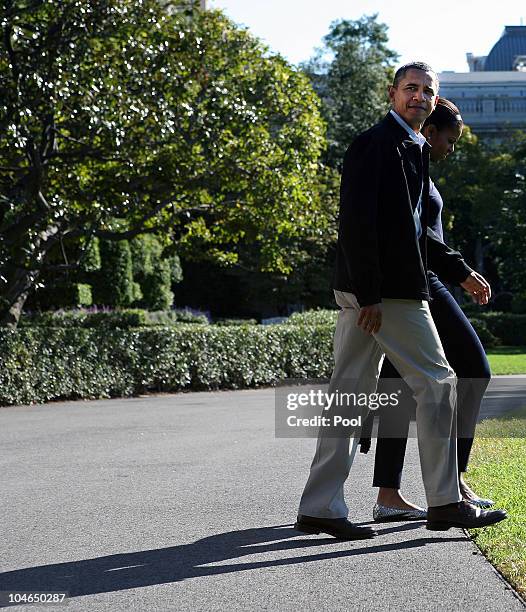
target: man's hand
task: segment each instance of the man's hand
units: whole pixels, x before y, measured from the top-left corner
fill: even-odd
[[[361,327],[367,334],[372,334],[377,333],[380,329],[382,321],[382,313],[380,304],[372,304],[374,305],[365,306],[360,309],[359,316],[357,322],[357,326]]]
[[[485,280],[483,276],[478,273],[473,271],[461,285],[472,297],[473,301],[481,305],[487,304],[491,296],[491,289],[489,283]]]

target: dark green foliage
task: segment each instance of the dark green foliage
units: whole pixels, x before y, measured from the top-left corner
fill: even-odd
[[[518,314],[482,311],[480,307],[473,304],[466,304],[463,309],[476,331],[484,347],[490,347],[501,344],[506,345],[526,345],[526,314],[522,315]],[[286,325],[330,325],[335,326],[339,310],[312,310],[301,313],[295,313],[288,318]]]
[[[131,251],[128,241],[101,241],[100,249],[101,259],[101,267],[97,273],[93,288],[95,304],[116,307],[126,307],[132,304],[135,298]]]
[[[492,310],[500,312],[511,312],[513,300],[513,294],[509,292],[502,292],[494,296],[490,303],[490,306]]]
[[[80,269],[85,272],[93,272],[101,269],[100,242],[98,238],[93,238],[85,247],[85,255],[83,259],[81,264]]]
[[[518,314],[526,314],[526,291],[522,291],[514,295],[512,300],[511,307],[511,312]]]
[[[480,318],[470,317],[470,321],[478,336],[482,344],[486,348],[493,347],[501,343],[499,339],[491,332],[486,321]]]
[[[77,307],[80,306],[91,306],[92,302],[92,295],[91,286],[87,284],[81,283],[75,283],[67,288],[69,291],[69,306]]]
[[[141,326],[164,326],[182,323],[207,324],[208,320],[204,314],[195,314],[187,310],[176,310],[152,312],[141,309],[124,309],[116,311],[110,311],[90,312],[81,310],[73,311],[56,311],[30,315],[24,314],[20,320],[20,326],[27,327],[77,327],[92,328],[103,327],[111,329],[126,329]]]
[[[93,302],[92,295],[92,287],[88,284],[75,282],[67,283],[61,282],[54,285],[47,286],[37,292],[32,301],[32,306],[41,310],[46,310],[56,308],[57,306],[69,308],[87,307],[91,306]]]
[[[487,278],[497,296],[490,306],[495,310],[510,310],[512,296],[526,290],[526,182],[526,140],[524,136],[508,139],[497,145],[480,140],[466,128],[454,154],[446,162],[432,165],[433,178],[444,200],[444,227],[446,231],[446,242],[461,252],[468,263]]]
[[[114,329],[110,334],[104,326],[98,329],[74,328],[21,328],[17,330],[0,330],[0,405],[20,404],[65,399],[129,396],[149,391],[169,391],[229,388],[233,389],[275,384],[285,378],[309,378],[329,376],[333,366],[332,349],[332,326],[239,326],[229,327],[181,325],[167,328]]]
[[[221,326],[234,326],[253,325],[257,325],[257,319],[235,319],[229,318],[231,319],[222,319],[215,321],[214,325]]]
[[[294,251],[285,248],[316,221],[318,160],[325,142],[318,100],[306,76],[218,11],[194,11],[191,17],[183,12],[166,10],[158,0],[65,0],[59,2],[7,2],[2,13],[0,45],[0,203],[0,325],[16,325],[28,292],[51,267],[81,265],[80,240],[85,249],[93,236],[106,240],[130,239],[142,233],[158,233],[169,239],[178,253],[224,264],[242,263],[249,244],[251,267],[288,273],[292,268]],[[103,303],[129,303],[131,294],[138,295],[137,288],[120,287],[115,300],[105,296]],[[54,261],[58,244],[68,256],[68,263]],[[161,292],[163,305],[169,301],[167,292]],[[69,257],[68,249],[80,257]]]
[[[493,335],[499,339],[500,343],[504,345],[519,346],[526,345],[526,314],[503,313],[495,312],[482,313],[477,317],[486,323],[488,329]]]
[[[147,312],[147,325],[171,325],[175,323],[189,323],[208,324],[208,317],[203,313],[193,312],[188,309],[178,309],[174,310]]]
[[[84,320],[81,327],[72,315],[57,328],[51,324],[0,331],[0,405],[27,403],[63,399],[127,396],[149,391],[168,391],[250,387],[275,384],[284,378],[325,378],[330,376],[333,366],[332,345],[335,317],[335,311],[321,311],[295,315],[287,325],[180,325],[145,327],[130,326],[147,322],[148,312],[130,311],[118,321],[119,313],[99,313],[99,319]],[[512,345],[526,345],[526,315],[484,313],[472,322],[484,345],[491,346],[497,343]]]
[[[377,15],[363,17],[357,20],[340,20],[332,23],[329,32],[323,39],[324,44],[312,59],[303,66],[322,102],[322,115],[327,123],[328,146],[326,160],[331,167],[340,168],[345,150],[359,133],[367,129],[377,122],[388,109],[387,87],[391,82],[393,74],[393,63],[397,58],[397,54],[388,48],[387,26],[376,21]]]
[[[173,302],[173,293],[171,289],[172,283],[178,283],[182,278],[182,272],[178,256],[164,257],[161,239],[153,235],[144,235],[136,238],[130,242],[133,258],[133,273],[134,279],[140,287],[141,296],[137,301],[138,306],[153,310],[164,310],[170,308]]]
[[[291,325],[336,325],[336,322],[339,310],[336,309],[332,310],[323,310],[311,310],[304,312],[298,312],[293,314],[287,319],[286,324]]]
[[[169,308],[173,302],[173,293],[170,288],[171,286],[171,271],[168,261],[160,261],[157,266],[156,271],[146,275],[140,285],[142,293],[142,298],[139,303],[142,307],[149,308],[156,310],[161,310]]]

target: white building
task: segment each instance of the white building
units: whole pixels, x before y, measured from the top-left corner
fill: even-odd
[[[467,73],[443,73],[439,75],[440,85],[440,95],[453,101],[458,107],[463,117],[464,121],[474,132],[483,136],[502,137],[511,131],[519,129],[526,129],[526,72],[520,71],[494,71],[488,72],[478,71]]]
[[[471,72],[463,73],[445,72],[440,74],[440,95],[452,100],[459,108],[465,122],[477,134],[499,139],[504,137],[512,131],[519,129],[526,129],[526,26],[506,26],[502,36],[487,56],[476,57],[468,52],[467,59]]]

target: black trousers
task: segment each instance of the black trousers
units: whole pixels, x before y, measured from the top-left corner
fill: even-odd
[[[473,435],[482,399],[490,380],[491,372],[483,347],[475,331],[451,294],[435,275],[430,272],[429,279],[431,295],[430,309],[441,340],[447,359],[457,376],[457,440],[459,472],[466,472],[473,441]],[[373,486],[379,487],[400,488],[411,414],[416,408],[416,401],[412,409],[395,409],[388,407],[380,412],[378,436],[376,451]],[[399,374],[389,361],[385,358],[380,378],[400,378]]]

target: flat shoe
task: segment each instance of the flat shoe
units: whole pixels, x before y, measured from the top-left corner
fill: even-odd
[[[485,509],[489,508],[495,505],[494,501],[490,499],[476,498],[478,499],[471,499],[465,500],[469,503],[475,506],[480,508]]]
[[[407,521],[426,520],[427,516],[427,511],[414,508],[416,509],[403,509],[387,507],[376,503],[373,509],[373,518],[375,522],[388,522]]]

